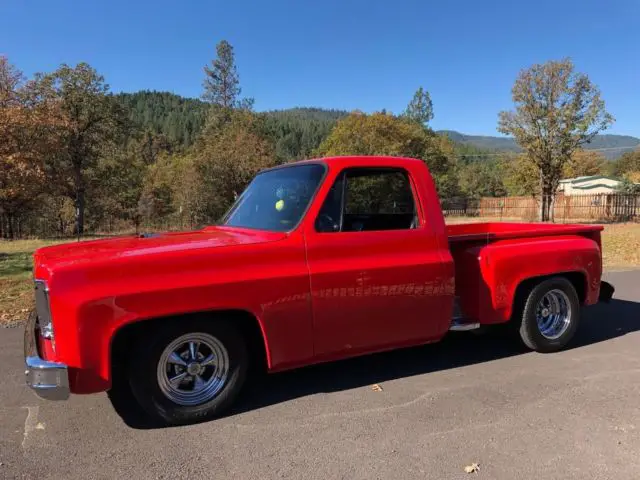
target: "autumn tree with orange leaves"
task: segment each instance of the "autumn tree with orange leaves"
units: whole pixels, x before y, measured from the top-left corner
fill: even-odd
[[[45,158],[56,149],[54,132],[59,122],[55,114],[56,106],[33,96],[32,84],[24,81],[22,73],[9,63],[8,58],[0,56],[0,235],[10,238],[19,233],[20,227],[19,219],[33,207],[39,195],[46,191]]]

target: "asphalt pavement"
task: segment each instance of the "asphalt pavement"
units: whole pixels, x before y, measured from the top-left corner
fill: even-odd
[[[105,394],[73,397],[64,403],[40,400],[24,385],[21,329],[0,329],[0,478],[111,479],[237,478],[242,479],[453,479],[460,478],[513,479],[640,479],[640,270],[606,274],[606,279],[617,287],[613,303],[586,308],[579,331],[569,350],[553,354],[531,353],[501,335],[478,336],[468,333],[452,334],[439,344],[371,356],[270,376],[251,385],[236,411],[225,418],[196,425],[161,429],[147,425],[136,411],[124,404],[116,411]],[[466,474],[464,469],[474,463],[480,464],[478,473]],[[382,391],[373,391],[372,384],[379,384]]]

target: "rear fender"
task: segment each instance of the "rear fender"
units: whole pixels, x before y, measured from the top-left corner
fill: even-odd
[[[507,322],[511,317],[517,289],[523,282],[539,277],[571,273],[578,273],[585,278],[584,293],[584,304],[589,305],[598,301],[602,269],[600,248],[596,241],[580,236],[555,237],[520,240],[510,240],[500,241],[484,246],[471,248],[466,254],[467,260],[472,255],[477,264],[476,282],[477,294],[473,300],[476,304],[471,306],[480,322],[486,324]]]

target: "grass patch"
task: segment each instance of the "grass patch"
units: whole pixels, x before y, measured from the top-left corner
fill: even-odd
[[[638,267],[640,266],[640,224],[637,223],[633,224],[630,223],[626,224],[615,224],[605,225],[605,229],[602,234],[603,260],[605,268],[614,269],[620,269]]]
[[[47,240],[25,240],[9,242],[0,240],[0,324],[8,325],[21,323],[26,317],[33,304],[32,255],[34,250],[41,247],[64,242]],[[606,225],[602,236],[603,252],[603,262],[606,269],[618,269],[640,267],[640,224],[627,223]],[[497,221],[496,219],[474,218],[454,218],[447,218],[447,223],[461,223],[489,221]]]
[[[27,252],[4,253],[0,253],[0,277],[19,275],[30,272],[31,266],[31,254]]]
[[[34,250],[41,247],[62,242],[58,241],[42,240],[6,241],[0,240],[0,324],[7,325],[21,323],[26,317],[34,302],[32,272],[33,264],[32,255]]]

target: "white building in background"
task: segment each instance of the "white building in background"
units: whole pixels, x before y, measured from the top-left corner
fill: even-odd
[[[600,194],[615,193],[618,187],[622,182],[616,178],[599,175],[592,176],[585,176],[561,180],[559,183],[558,192],[568,196],[572,195],[589,194]]]

